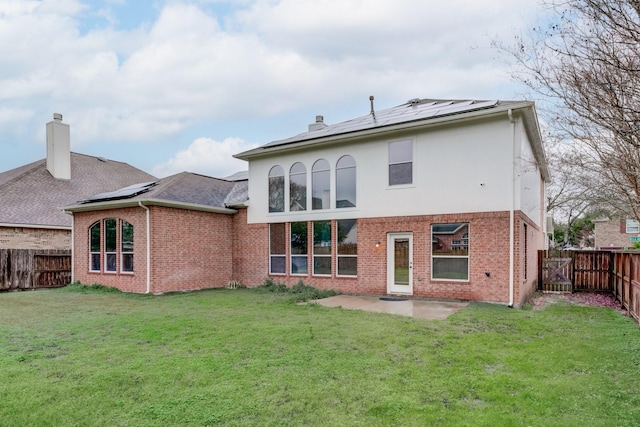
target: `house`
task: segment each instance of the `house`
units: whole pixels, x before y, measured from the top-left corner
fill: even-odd
[[[67,208],[74,216],[75,278],[87,283],[103,283],[138,292],[162,292],[220,286],[232,279],[251,287],[260,284],[267,276],[291,286],[300,280],[313,286],[360,294],[384,294],[489,301],[520,307],[537,285],[537,251],[546,247],[544,185],[549,178],[534,103],[522,101],[489,101],[414,99],[395,107],[375,112],[372,99],[368,115],[329,126],[320,115],[306,132],[235,155],[249,164],[248,181],[204,179],[189,182],[197,188],[206,183],[220,192],[215,201],[172,202],[171,197],[196,191],[187,184],[162,197],[154,192],[165,184],[162,179],[144,193],[109,200],[103,195]],[[131,225],[133,229],[133,273],[129,269]],[[246,196],[237,191],[239,182],[248,187]],[[139,275],[146,277],[145,286],[140,286]]]
[[[54,113],[54,120],[46,124],[47,158],[4,172],[0,174],[0,249],[71,249],[72,217],[62,211],[62,207],[95,193],[114,190],[137,182],[155,180],[156,178],[128,164],[91,156],[70,152],[70,126],[62,122],[62,115]]]
[[[634,219],[611,219],[602,217],[594,220],[594,232],[595,248],[598,250],[619,250],[634,247],[635,242],[640,242],[640,223]]]

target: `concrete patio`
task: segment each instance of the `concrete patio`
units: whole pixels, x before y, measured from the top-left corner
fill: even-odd
[[[328,307],[341,307],[344,309],[360,310],[374,312],[394,314],[412,317],[434,320],[442,320],[461,309],[467,306],[468,302],[459,301],[437,300],[428,300],[397,297],[363,296],[341,295],[313,301],[315,303]]]

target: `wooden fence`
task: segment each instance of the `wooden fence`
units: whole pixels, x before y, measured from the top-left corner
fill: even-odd
[[[19,290],[60,287],[67,285],[71,280],[71,250],[44,250],[0,249],[0,291]]]
[[[573,292],[580,291],[612,293],[633,318],[640,324],[640,252],[580,251],[571,251],[556,253],[551,256],[544,251],[540,251],[538,266],[538,289],[544,292]]]

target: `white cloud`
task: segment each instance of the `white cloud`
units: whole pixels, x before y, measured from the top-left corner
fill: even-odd
[[[193,141],[189,147],[180,151],[172,158],[168,162],[155,166],[151,173],[156,176],[163,177],[184,171],[199,173],[204,175],[222,178],[229,176],[238,171],[247,170],[247,165],[245,161],[232,158],[232,155],[255,147],[255,145],[251,145],[239,138],[231,138],[231,137],[219,142],[209,138],[199,138]]]

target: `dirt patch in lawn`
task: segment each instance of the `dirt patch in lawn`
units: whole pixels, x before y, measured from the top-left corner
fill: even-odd
[[[586,292],[578,292],[580,293],[568,294],[536,293],[532,298],[531,303],[534,310],[538,310],[543,309],[549,305],[562,301],[566,301],[572,304],[587,306],[606,307],[612,308],[626,315],[626,311],[614,297],[613,295],[609,294]]]

